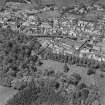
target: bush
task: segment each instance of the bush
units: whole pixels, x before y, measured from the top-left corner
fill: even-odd
[[[95,69],[99,69],[100,66],[98,61],[94,61],[96,62],[91,66]]]
[[[64,72],[66,73],[70,70],[67,64],[65,64],[64,67]]]
[[[76,58],[77,57],[73,56],[72,55],[71,64],[75,64],[76,62]]]
[[[75,61],[76,59],[76,64],[79,64],[80,59],[81,58],[77,57],[76,57]]]
[[[87,75],[92,75],[96,73],[96,70],[93,68],[89,68],[87,72]]]
[[[47,76],[52,77],[56,76],[55,75],[55,70],[51,69],[50,69],[47,74]]]
[[[87,99],[89,94],[89,90],[85,88],[80,91],[81,93],[82,98],[85,100]]]
[[[80,58],[79,62],[79,66],[80,64],[82,66],[84,63],[84,59],[82,58]]]
[[[80,75],[81,74],[75,73],[71,74],[71,76],[75,78],[76,78],[76,80],[80,81],[82,79]]]
[[[77,86],[78,89],[80,90],[86,88],[87,88],[87,86],[84,82],[80,82]]]
[[[7,75],[12,77],[16,77],[16,71],[10,70],[7,72]]]
[[[81,76],[77,73],[73,73],[71,76],[70,74],[69,83],[74,85],[77,86],[77,85],[81,79]]]
[[[43,64],[43,63],[40,59],[38,62],[38,66],[42,66]]]
[[[101,73],[102,72],[105,72],[105,68],[100,68]]]
[[[68,63],[68,56],[66,55],[65,54],[64,59],[65,63]]]

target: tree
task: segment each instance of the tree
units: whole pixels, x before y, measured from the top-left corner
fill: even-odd
[[[40,60],[38,60],[38,66],[44,65],[42,64],[44,63]]]
[[[74,64],[76,63],[76,58],[77,57],[73,56],[72,57],[71,63]]]
[[[100,66],[98,61],[95,61],[93,65],[92,64],[92,68],[97,69],[99,69]]]
[[[18,78],[22,78],[23,76],[22,70],[20,70],[20,71],[16,73],[16,77]]]
[[[80,91],[82,100],[83,98],[84,104],[89,95],[89,89],[85,88],[81,90]]]
[[[0,10],[1,12],[4,8],[6,4],[7,0],[0,0]]]
[[[96,60],[92,59],[90,61],[90,67],[92,67],[93,69],[95,62],[95,61]]]
[[[69,82],[70,83],[74,85],[76,85],[80,82],[81,78],[80,74],[76,73],[74,73],[70,75]]]
[[[78,57],[76,57],[76,65],[80,64],[79,63],[80,58]]]
[[[50,70],[48,70],[47,76],[50,77],[55,76],[55,69],[54,71],[51,67]]]
[[[70,53],[68,56],[68,63],[71,63],[72,57],[72,55]]]
[[[65,55],[61,54],[61,62],[64,63],[64,56]]]
[[[91,65],[91,59],[87,59],[87,67],[90,67]]]
[[[105,72],[105,65],[103,61],[100,65],[100,71]]]
[[[64,72],[66,73],[70,70],[66,62],[64,65]]]
[[[100,1],[98,0],[90,0],[91,4],[92,7],[96,2]]]
[[[68,55],[65,55],[64,58],[64,62],[67,63],[68,63]]]
[[[40,88],[37,88],[36,86],[34,87],[27,87],[20,91],[10,99],[7,101],[6,105],[31,105],[31,103],[36,101],[39,97],[38,98],[38,93],[40,93]],[[37,104],[38,104],[38,103],[37,102]]]
[[[92,75],[96,73],[96,70],[95,69],[90,67],[87,72],[87,75]]]
[[[14,71],[11,69],[7,72],[7,76],[8,75],[12,77],[16,77],[16,71]]]
[[[103,77],[104,79],[105,75],[101,73],[100,76],[102,79]]]
[[[30,56],[30,60],[31,60],[36,63],[38,60],[38,56],[36,55],[32,56]]]
[[[82,64],[82,59],[80,57],[78,64],[78,66],[81,66]]]
[[[78,89],[80,90],[84,88],[87,88],[87,85],[83,82],[79,82],[79,84],[77,86]]]

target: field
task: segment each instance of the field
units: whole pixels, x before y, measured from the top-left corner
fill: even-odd
[[[100,98],[102,98],[101,103],[102,101],[102,105],[105,105],[105,72],[104,74],[103,72],[104,78],[101,78],[100,76],[100,72],[97,72],[95,75],[95,80],[98,88],[102,97]]]
[[[0,105],[5,105],[6,101],[7,100],[9,100],[7,99],[11,97],[18,92],[16,91],[18,90],[16,90],[9,88],[0,86]]]
[[[100,77],[101,72],[97,71],[95,75],[89,76],[86,74],[87,70],[87,68],[80,67],[73,65],[71,67],[69,66],[70,67],[70,71],[68,72],[68,76],[69,75],[74,72],[79,73],[83,79],[84,82],[89,86],[92,84],[96,84],[97,88],[98,87],[102,97],[101,103],[102,101],[102,105],[105,105],[105,77],[103,78]],[[44,65],[43,65],[40,67],[38,68],[43,69],[51,69],[52,71],[52,69],[56,71],[63,71],[64,69],[64,65],[65,64],[61,63],[55,61],[49,60],[43,60]],[[105,76],[105,73],[102,74]]]
[[[87,76],[86,72],[87,70],[87,68],[79,67],[78,67],[74,65],[70,66],[72,67],[69,66],[70,70],[67,74],[69,75],[73,73],[74,72],[79,73],[83,79],[83,82],[84,80],[86,84],[89,85],[92,83],[93,85],[95,83],[94,78],[94,76]],[[44,60],[43,63],[45,64],[38,68],[43,69],[50,69],[48,70],[52,69],[56,71],[63,71],[64,69],[64,63],[60,63],[55,61],[49,60]]]
[[[69,65],[70,69],[70,71],[66,74],[69,75],[74,72],[79,73],[83,79],[83,80],[88,86],[92,84],[93,84],[97,83],[95,84],[99,87],[100,93],[101,93],[103,97],[102,100],[103,98],[102,105],[105,105],[104,98],[105,100],[104,95],[105,97],[105,78],[100,78],[100,72],[97,72],[94,77],[94,74],[93,76],[89,76],[86,74],[87,68],[80,67],[73,65],[70,67]],[[38,67],[38,68],[42,70],[45,69],[52,70],[52,69],[56,71],[56,72],[59,71],[63,71],[64,69],[64,63],[62,63],[50,60],[43,60],[43,64],[44,63],[42,66]],[[0,105],[5,105],[6,100],[10,97],[17,93],[17,91],[13,89],[4,87],[1,86],[0,89]]]

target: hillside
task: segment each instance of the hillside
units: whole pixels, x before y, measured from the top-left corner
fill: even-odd
[[[25,3],[27,1],[32,2],[32,4],[34,7],[38,7],[48,5],[53,4],[60,8],[64,6],[65,7],[70,7],[81,3],[87,6],[93,4],[105,4],[105,1],[103,0],[0,0],[0,9],[2,6],[3,8],[7,1],[8,2],[18,2]]]

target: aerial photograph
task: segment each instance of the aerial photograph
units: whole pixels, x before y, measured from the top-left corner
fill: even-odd
[[[0,0],[0,105],[105,105],[105,0]]]

